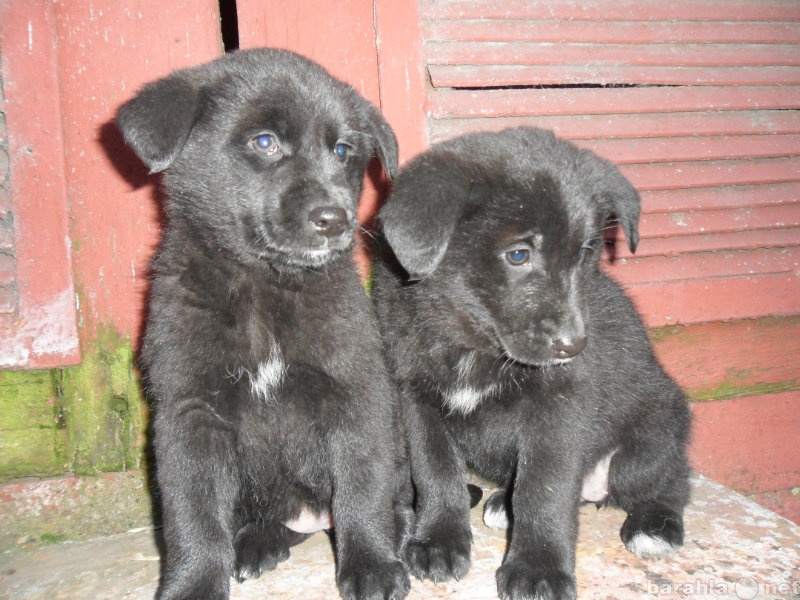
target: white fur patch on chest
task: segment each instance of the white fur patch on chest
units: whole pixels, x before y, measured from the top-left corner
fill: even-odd
[[[264,402],[269,402],[274,400],[276,390],[282,383],[286,368],[281,351],[277,345],[273,345],[268,358],[259,364],[257,370],[249,373],[250,379],[250,386],[252,394]]]
[[[483,399],[497,392],[499,386],[494,383],[488,385],[480,386],[470,381],[473,372],[475,368],[476,352],[469,352],[460,357],[456,367],[456,378],[454,384],[446,390],[443,396],[445,404],[454,411],[467,415],[476,409]]]

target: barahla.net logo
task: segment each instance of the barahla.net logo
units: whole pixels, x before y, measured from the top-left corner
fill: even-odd
[[[687,598],[704,597],[719,597],[736,598],[742,600],[756,600],[761,598],[800,599],[800,581],[788,581],[774,582],[762,581],[750,576],[746,576],[734,581],[710,579],[705,580],[699,579],[692,581],[676,583],[661,579],[657,580],[648,579],[645,587],[648,594],[652,596],[674,596]]]

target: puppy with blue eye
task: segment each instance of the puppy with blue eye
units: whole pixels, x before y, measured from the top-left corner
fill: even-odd
[[[686,453],[690,417],[684,394],[658,365],[639,317],[621,288],[598,268],[605,226],[612,215],[620,222],[632,251],[637,247],[640,200],[634,188],[611,163],[539,129],[523,128],[472,134],[437,144],[405,166],[379,218],[387,245],[376,268],[373,290],[390,362],[403,396],[417,519],[405,552],[406,562],[414,575],[439,581],[463,576],[470,566],[469,500],[465,477],[469,467],[501,488],[485,505],[484,520],[490,526],[510,529],[508,551],[497,573],[498,594],[502,600],[575,600],[575,557],[579,505],[583,500],[621,508],[628,513],[620,533],[626,548],[642,557],[662,557],[675,551],[683,542],[682,512],[690,494]]]
[[[390,177],[396,172],[398,156],[395,135],[374,106],[313,62],[283,50],[260,49],[233,53],[205,65],[183,70],[150,84],[119,110],[117,121],[128,143],[152,172],[163,171],[167,224],[154,264],[149,312],[141,355],[150,396],[154,400],[153,443],[163,519],[166,553],[159,596],[163,600],[191,599],[222,600],[229,596],[230,578],[252,579],[289,557],[289,548],[320,529],[336,528],[337,583],[346,600],[399,600],[407,594],[410,580],[397,552],[409,511],[394,506],[408,504],[408,478],[403,474],[404,444],[400,438],[396,394],[385,365],[374,312],[358,278],[352,256],[357,204],[367,163],[376,153]]]

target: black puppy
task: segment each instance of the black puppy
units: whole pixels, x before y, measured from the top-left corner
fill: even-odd
[[[488,500],[484,517],[488,524],[503,526],[509,513],[512,529],[507,554],[497,574],[498,592],[502,599],[571,599],[576,597],[574,566],[580,499],[621,507],[629,514],[620,534],[628,549],[641,556],[664,556],[682,545],[682,514],[689,492],[686,446],[690,419],[684,394],[657,364],[641,322],[622,289],[598,269],[605,223],[616,215],[633,251],[638,243],[639,197],[613,164],[539,129],[521,128],[495,133],[474,133],[436,145],[405,167],[379,216],[386,238],[402,268],[388,260],[376,270],[374,293],[390,359],[408,406],[412,472],[417,492],[417,526],[404,555],[413,574],[438,580],[461,576],[469,566],[470,536],[465,466],[498,483],[503,491]]]
[[[252,578],[288,557],[289,547],[335,521],[338,586],[344,599],[402,599],[410,588],[407,571],[397,556],[393,508],[400,444],[397,439],[396,394],[385,365],[373,309],[361,286],[351,256],[357,204],[366,165],[376,151],[390,177],[397,170],[397,141],[377,110],[350,87],[330,77],[319,65],[286,51],[263,49],[235,53],[199,67],[183,70],[147,86],[119,110],[117,121],[129,144],[153,172],[164,170],[168,225],[154,264],[151,300],[142,353],[149,390],[154,399],[154,447],[163,514],[166,557],[159,597],[163,599],[227,599],[230,577]]]

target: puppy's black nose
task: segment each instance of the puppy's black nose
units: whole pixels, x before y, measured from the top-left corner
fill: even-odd
[[[562,359],[572,358],[584,350],[587,344],[587,339],[584,335],[583,337],[573,338],[558,338],[553,341],[553,348],[555,351],[557,358]]]
[[[347,215],[345,210],[338,207],[324,206],[313,209],[309,214],[308,218],[319,234],[328,237],[334,237],[343,234],[347,227]]]

